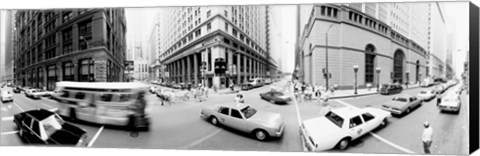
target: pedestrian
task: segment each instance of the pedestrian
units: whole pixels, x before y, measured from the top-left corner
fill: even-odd
[[[244,103],[243,95],[241,94],[237,94],[234,100],[234,102],[240,103]]]
[[[430,148],[432,143],[433,131],[433,130],[428,122],[425,122],[424,124],[424,128],[425,128],[423,132],[422,138],[424,150],[425,154],[430,154]]]

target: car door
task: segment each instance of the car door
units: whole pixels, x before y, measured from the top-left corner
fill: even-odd
[[[31,117],[27,115],[24,120],[22,120],[20,124],[21,124],[19,131],[20,135],[26,142],[31,143],[33,138],[30,131],[31,131],[31,126],[33,121],[32,117]]]
[[[220,107],[218,111],[219,112],[218,115],[218,119],[221,124],[229,126],[228,124],[228,120],[230,112],[230,108],[226,107]]]
[[[361,115],[358,115],[351,118],[350,117],[349,124],[349,133],[353,140],[361,136],[365,133],[365,130],[363,122],[360,116]]]
[[[421,100],[418,100],[418,98],[414,96],[412,97],[411,98],[414,105],[414,107],[419,107],[421,103]]]
[[[31,142],[34,143],[46,143],[44,142],[46,141],[42,140],[40,130],[40,125],[39,121],[38,121],[34,119],[32,123],[31,130],[29,131],[31,138]]]
[[[364,124],[363,122],[365,128],[362,133],[364,134],[371,131],[377,127],[381,121],[381,118],[380,121],[377,119],[371,114],[367,112],[366,113],[362,113],[362,115],[361,116],[364,122]]]
[[[240,111],[236,109],[231,109],[229,121],[230,128],[231,127],[244,132],[248,132],[248,128],[247,123],[245,119]]]

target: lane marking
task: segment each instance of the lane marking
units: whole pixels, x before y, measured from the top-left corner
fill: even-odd
[[[87,146],[87,147],[91,147],[94,143],[104,128],[104,126],[102,126],[97,132],[93,138],[92,137],[92,141],[91,139],[88,145]]]
[[[2,132],[1,135],[6,135],[15,134],[19,132],[17,131],[10,131],[8,132]]]
[[[14,102],[13,104],[17,107],[23,112],[24,112],[26,111],[19,106],[19,105]]]
[[[49,109],[54,109],[56,107],[53,107],[42,102],[40,102],[41,104],[47,107],[49,107]]]
[[[14,117],[12,116],[8,116],[10,117],[2,117],[2,121],[13,121]]]
[[[407,153],[410,154],[416,154],[416,153],[412,151],[402,147],[391,142],[371,132],[369,134],[378,139],[384,142],[397,149]]]
[[[219,129],[217,130],[216,131],[193,142],[187,145],[180,148],[177,149],[188,149],[193,147],[211,138],[223,130]]]
[[[359,108],[350,104],[345,102],[338,99],[335,100],[335,101],[344,105],[351,108],[359,109]]]
[[[397,149],[407,153],[410,154],[416,154],[416,153],[412,151],[402,147],[381,137],[371,132],[369,132],[369,134],[383,142]],[[360,109],[360,108],[345,102],[338,99],[336,100],[334,100],[346,106],[351,108]]]

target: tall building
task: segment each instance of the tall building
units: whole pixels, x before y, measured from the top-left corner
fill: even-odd
[[[403,16],[407,18],[408,9],[402,9],[403,5],[399,5],[392,10],[391,5],[386,5],[388,9],[379,9],[381,5],[373,3],[368,5],[362,4],[350,4],[346,5],[324,4],[315,4],[308,15],[309,19],[305,25],[299,42],[298,61],[297,67],[299,67],[298,73],[302,73],[297,78],[307,83],[314,85],[319,85],[336,86],[340,89],[350,89],[354,87],[354,81],[359,88],[373,87],[383,83],[415,83],[421,80],[422,76],[426,75],[427,68],[428,52],[415,41],[408,37],[409,26],[404,22],[408,22],[408,18],[401,19],[389,19],[394,15],[389,15],[393,12],[398,13],[395,17]]]
[[[14,30],[15,19],[14,21],[15,10],[8,10],[3,12],[5,12],[5,20],[4,18],[5,24],[4,31],[5,35],[4,42],[4,48],[5,46],[3,57],[4,57],[3,66],[3,71],[1,72],[4,72],[3,77],[3,81],[9,82],[13,82],[14,74],[13,75],[14,69],[14,53],[13,49],[14,45],[14,34],[15,28]]]
[[[443,3],[431,2],[429,4],[430,8],[429,25],[428,36],[429,40],[428,45],[428,51],[430,52],[429,61],[429,70],[428,75],[432,77],[446,77],[446,69],[447,67],[445,63],[447,55],[447,33],[448,31],[446,23],[445,10]]]
[[[158,81],[160,78],[161,69],[161,65],[158,57],[159,55],[159,24],[157,20],[154,24],[151,34],[147,43],[148,47],[147,48],[149,55],[148,64],[149,62],[149,79],[151,80]]]
[[[161,40],[160,47],[160,60],[166,69],[163,74],[168,82],[198,84],[203,83],[210,87],[212,86],[223,88],[227,86],[231,82],[238,84],[243,83],[252,78],[269,76],[267,71],[276,71],[277,66],[273,62],[267,51],[267,32],[268,27],[267,22],[268,10],[266,6],[225,6],[205,7],[175,7],[163,8],[160,12],[160,36]],[[215,61],[226,62],[227,74],[220,74],[214,72],[216,68],[223,68],[219,66],[215,66]],[[201,70],[203,64],[205,71]]]
[[[15,78],[18,85],[40,88],[45,88],[49,90],[55,89],[55,83],[59,81],[102,82],[106,82],[123,81],[123,69],[125,57],[126,43],[125,39],[126,23],[123,9],[66,9],[64,10],[18,10],[15,15],[15,25],[16,29],[15,40]]]
[[[126,9],[128,22],[128,26],[129,30],[127,33],[128,38],[127,39],[127,50],[131,53],[132,57],[131,61],[135,62],[134,63],[134,67],[132,75],[135,81],[149,81],[149,64],[150,58],[148,45],[149,33],[151,33],[149,20],[151,20],[149,17],[150,13],[150,9],[140,8],[130,8]]]

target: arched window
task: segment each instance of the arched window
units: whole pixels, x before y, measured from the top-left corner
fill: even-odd
[[[374,81],[374,77],[375,59],[375,48],[373,45],[369,44],[366,47],[365,52],[366,50],[365,57],[365,83],[373,83]]]
[[[393,74],[393,81],[397,83],[403,83],[403,74],[404,56],[405,56],[402,50],[397,50],[394,54]]]

